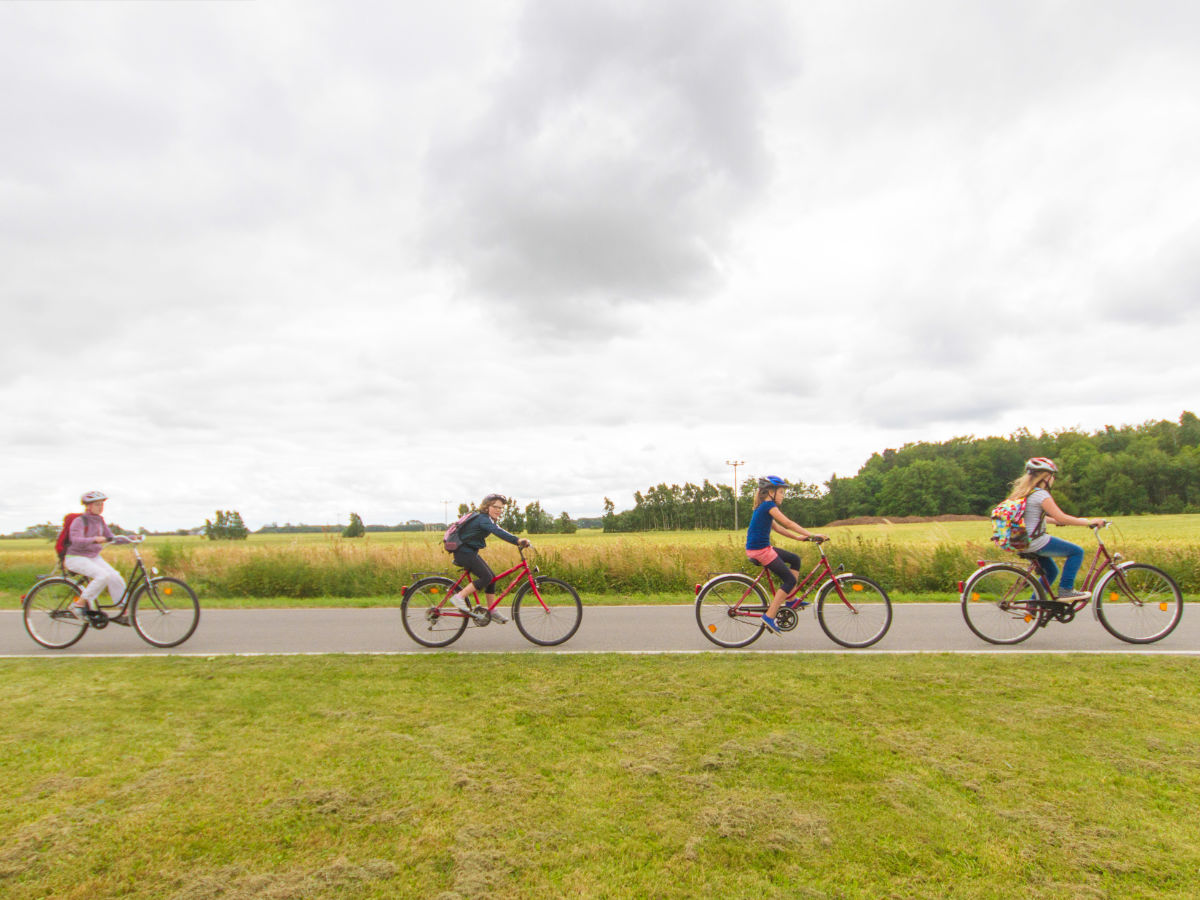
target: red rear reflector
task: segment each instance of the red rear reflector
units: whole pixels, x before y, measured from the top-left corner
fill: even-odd
[[[958,581],[957,584],[958,591],[961,593],[964,587],[964,582],[962,581]]]
[[[694,587],[694,594],[698,595],[699,591],[700,591],[701,585],[697,583]]]
[[[977,565],[980,567],[987,565],[989,561],[987,560],[977,560]]]

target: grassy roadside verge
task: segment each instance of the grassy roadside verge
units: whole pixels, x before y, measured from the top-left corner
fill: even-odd
[[[0,893],[9,898],[482,897],[1079,897],[1191,897],[1200,871],[1200,823],[1192,811],[1200,782],[1198,661],[1172,658],[814,657],[487,657],[69,660],[1,661],[5,691],[0,720]]]
[[[200,594],[201,608],[212,609],[358,608],[399,607],[401,598],[396,596],[336,597],[217,597]],[[694,595],[687,592],[661,592],[638,594],[622,594],[618,593],[592,594],[580,593],[585,606],[688,605],[694,601]],[[908,593],[898,592],[889,594],[894,603],[925,602],[958,602],[958,595],[950,593]],[[0,609],[21,609],[20,593],[14,591],[0,591]]]

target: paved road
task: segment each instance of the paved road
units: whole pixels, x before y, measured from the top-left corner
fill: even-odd
[[[398,609],[204,610],[198,630],[188,642],[172,651],[149,647],[130,629],[112,625],[102,631],[90,630],[74,647],[60,651],[49,651],[34,643],[25,632],[19,611],[0,611],[0,656],[59,656],[173,654],[204,655],[235,653],[446,653],[417,646],[402,629]],[[1200,654],[1200,611],[1187,610],[1174,633],[1159,643],[1146,646],[1126,644],[1110,636],[1095,619],[1089,607],[1070,624],[1053,623],[1016,647],[997,647],[982,642],[969,632],[956,604],[900,604],[895,607],[893,625],[883,640],[868,650],[844,651],[825,637],[811,611],[804,613],[796,630],[779,638],[766,633],[747,649],[759,652],[1100,652]],[[582,624],[576,635],[560,648],[539,648],[526,641],[512,624],[471,628],[449,649],[461,652],[746,652],[721,649],[707,641],[698,630],[691,605],[626,607],[585,606]]]

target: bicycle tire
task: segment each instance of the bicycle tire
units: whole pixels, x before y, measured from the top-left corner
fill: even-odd
[[[556,646],[570,639],[580,627],[582,616],[582,605],[580,597],[574,588],[560,579],[541,576],[534,578],[541,603],[528,582],[520,588],[513,603],[512,612],[514,621],[519,631],[528,640],[540,646]]]
[[[730,573],[711,578],[698,592],[695,603],[696,620],[702,634],[712,643],[725,648],[738,648],[748,646],[760,637],[765,629],[760,617],[768,607],[768,598],[764,589],[749,576],[738,573]]]
[[[962,613],[969,629],[978,637],[991,644],[1012,645],[1025,641],[1039,626],[1039,618],[1030,601],[1045,602],[1045,593],[1040,581],[1025,570],[1013,565],[998,564],[981,568],[966,581],[961,597]]]
[[[82,592],[78,583],[66,578],[57,577],[41,580],[26,594],[22,606],[25,628],[32,639],[39,644],[50,649],[64,649],[76,643],[88,629],[88,623],[75,618],[68,607]]]
[[[432,576],[417,581],[406,590],[401,604],[402,624],[409,637],[422,646],[438,648],[448,646],[461,637],[469,622],[468,617],[453,607],[443,612],[448,603],[449,592],[455,583],[449,578],[442,576]]]
[[[175,577],[154,577],[138,588],[131,602],[129,617],[134,629],[143,640],[155,647],[168,648],[180,645],[191,637],[198,625],[200,614],[200,606],[194,590],[185,582]]]
[[[884,637],[892,621],[892,608],[890,598],[879,584],[866,577],[851,574],[841,576],[826,583],[818,594],[816,612],[821,628],[830,639],[844,647],[858,649],[872,646]],[[847,595],[848,603],[838,594],[838,585]]]
[[[1097,586],[1094,592],[1096,614],[1104,628],[1115,637],[1128,643],[1143,644],[1159,641],[1171,633],[1180,622],[1183,610],[1183,599],[1179,587],[1167,573],[1153,566],[1139,563],[1128,563],[1109,573]]]

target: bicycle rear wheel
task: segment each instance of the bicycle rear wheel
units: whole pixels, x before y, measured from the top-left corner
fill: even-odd
[[[818,594],[816,612],[819,623],[828,637],[839,645],[850,648],[866,648],[876,643],[888,632],[892,619],[891,601],[885,591],[871,579],[855,575],[848,575],[827,583]],[[839,585],[845,600],[838,592]]]
[[[964,618],[971,631],[985,641],[995,644],[1015,644],[1025,640],[1038,628],[1039,618],[1035,604],[1044,600],[1043,588],[1037,580],[1026,571],[1012,565],[995,565],[981,569],[968,580],[962,593],[961,604]]]
[[[462,635],[468,624],[468,616],[449,604],[450,591],[454,583],[451,579],[441,576],[431,576],[418,581],[408,588],[402,601],[401,610],[404,629],[415,642],[428,647],[444,647],[452,643]]]
[[[1183,601],[1179,587],[1165,572],[1153,566],[1132,562],[1108,574],[1095,589],[1094,596],[1097,614],[1102,626],[1118,639],[1131,643],[1151,643],[1162,639],[1174,630],[1182,617]]]
[[[88,623],[75,618],[69,607],[81,593],[81,587],[69,579],[57,577],[43,580],[34,586],[25,597],[23,604],[23,615],[25,627],[31,638],[41,645],[51,649],[63,649],[76,643],[88,628]]]
[[[200,609],[195,592],[184,581],[170,577],[156,577],[139,587],[132,600],[130,619],[139,636],[152,646],[165,648],[177,646],[191,637],[198,625]]]
[[[719,646],[729,648],[745,647],[757,640],[765,629],[760,617],[768,608],[768,600],[765,590],[750,577],[739,573],[731,573],[714,577],[701,588],[695,602],[695,612],[698,625],[705,637]]]

